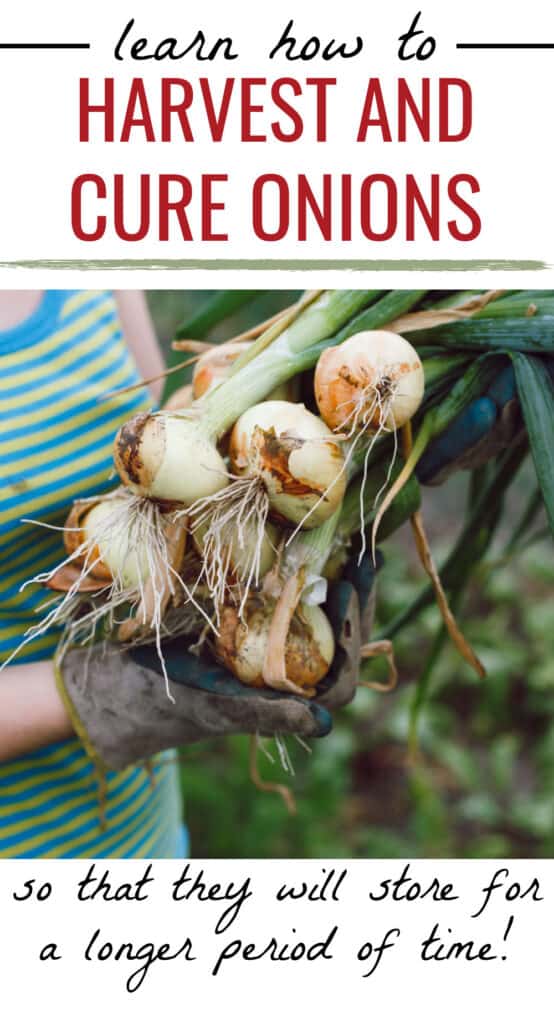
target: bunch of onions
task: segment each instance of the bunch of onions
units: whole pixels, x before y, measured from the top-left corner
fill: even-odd
[[[247,354],[249,360],[215,387],[207,389],[188,409],[137,415],[120,429],[114,443],[114,462],[124,486],[146,501],[154,500],[167,509],[178,509],[181,515],[196,518],[208,511],[215,513],[210,532],[216,536],[218,520],[228,516],[234,505],[237,513],[252,500],[257,518],[263,525],[271,505],[273,514],[296,524],[319,522],[331,513],[345,486],[341,479],[343,460],[341,447],[318,418],[291,403],[271,402],[269,419],[258,403],[267,393],[316,361],[314,346],[330,336],[370,301],[374,293],[354,292],[325,292],[300,311],[295,320],[288,315],[285,328],[275,337],[276,326],[271,327],[271,341],[265,348],[263,334]],[[260,416],[261,446],[246,444],[246,458],[243,466],[241,444],[243,422],[235,437],[230,476],[218,443],[247,410],[253,432]],[[289,438],[292,409],[295,418],[302,417],[302,430],[307,432],[305,440],[297,428]],[[217,550],[214,565],[222,562],[221,543]],[[251,457],[255,463],[254,473],[248,472]],[[214,579],[213,566],[203,575]],[[282,426],[279,415],[286,421]]]
[[[179,411],[136,415],[123,426],[116,437],[114,448],[114,460],[122,482],[139,496],[181,504],[185,508],[221,489],[227,480],[225,464],[216,444],[244,412],[262,399],[274,388],[306,368],[306,353],[318,342],[330,336],[369,301],[368,292],[347,292],[325,292],[304,310],[264,349],[263,337],[253,346],[261,349],[258,354],[217,387],[207,391],[192,407]]]

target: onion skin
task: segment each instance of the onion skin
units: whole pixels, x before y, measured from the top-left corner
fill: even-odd
[[[89,514],[100,502],[96,499],[75,501],[65,522],[65,529],[63,537],[65,549],[68,555],[73,555],[87,540],[85,525],[86,519]],[[86,558],[89,564],[96,563],[88,574],[92,584],[86,590],[96,589],[105,581],[111,581],[113,577],[109,567],[105,564],[97,547],[89,548],[88,553],[77,557],[72,564],[76,567],[83,567]],[[69,587],[74,580],[72,574],[66,577],[61,576],[58,582],[66,581]],[[67,589],[62,585],[53,587],[53,589]]]
[[[83,527],[83,523],[87,515],[99,502],[99,498],[94,498],[87,500],[79,500],[74,502],[64,524],[64,533],[63,537],[65,549],[68,555],[72,555],[84,544],[86,539]]]
[[[282,523],[297,524],[304,520],[303,527],[307,530],[319,525],[331,516],[342,500],[346,486],[343,452],[339,444],[322,421],[300,404],[277,401],[258,403],[239,418],[232,431],[229,451],[232,469],[238,474],[260,475],[268,493],[272,517]]]
[[[116,468],[124,484],[137,494],[169,502],[176,502],[186,506],[221,489],[226,484],[227,474],[223,459],[212,442],[204,433],[196,420],[176,415],[157,415],[140,413],[123,425],[116,436],[114,447],[114,460]]]
[[[229,370],[236,358],[250,347],[250,342],[233,342],[216,345],[201,356],[194,369],[192,386],[194,398],[197,399],[213,389],[224,379],[228,376]]]
[[[421,361],[413,346],[401,336],[388,331],[365,331],[352,336],[340,345],[325,350],[319,358],[314,377],[315,396],[321,417],[332,430],[340,431],[352,424],[357,410],[361,411],[357,429],[374,433],[384,428],[391,430],[398,429],[411,419],[421,402],[424,390],[424,376]],[[382,407],[370,408],[378,391],[383,401]],[[375,386],[376,391],[365,391]]]
[[[192,404],[193,398],[193,392],[192,385],[188,384],[179,388],[172,394],[163,407],[167,411],[177,411],[188,408]]]
[[[244,623],[240,620],[238,611],[229,605],[221,610],[220,633],[216,643],[216,656],[241,682],[254,687],[264,687],[263,668],[272,616],[273,605],[253,597],[248,603],[244,612]],[[285,691],[293,688],[307,697],[315,695],[317,685],[328,672],[334,656],[335,647],[333,634],[329,621],[320,607],[301,605],[291,624],[285,648],[285,662],[287,677],[281,684],[274,683],[274,688]]]
[[[193,399],[198,399],[212,390],[228,377],[232,365],[239,356],[251,347],[252,342],[246,341],[240,342],[236,341],[215,345],[201,356],[196,364],[193,374],[192,385]],[[293,378],[275,387],[268,396],[268,400],[296,401],[297,393],[297,381]],[[171,408],[180,408],[175,405]]]

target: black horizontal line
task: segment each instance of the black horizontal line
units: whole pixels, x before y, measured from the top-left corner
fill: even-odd
[[[455,48],[462,49],[554,49],[554,43],[457,43]]]
[[[89,49],[91,45],[90,43],[0,43],[0,49]]]

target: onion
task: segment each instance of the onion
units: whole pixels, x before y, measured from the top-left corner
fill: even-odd
[[[71,558],[70,562],[82,567],[85,562],[92,567],[88,574],[98,580],[112,580],[112,574],[108,566],[104,563],[100,552],[95,544],[91,546],[89,537],[84,533],[84,521],[91,510],[99,503],[99,499],[93,497],[92,499],[75,501],[65,522],[63,538],[66,551]]]
[[[314,696],[317,684],[326,676],[334,657],[335,645],[332,628],[324,612],[317,606],[313,607],[301,604],[291,623],[285,646],[286,678],[272,683],[275,689],[298,693],[306,697]],[[236,609],[230,606],[222,608],[220,631],[216,644],[216,655],[237,678],[246,684],[258,687],[264,686],[263,668],[266,655],[273,609],[272,604],[260,598],[252,598],[246,605],[242,621]]]
[[[188,384],[177,389],[166,402],[163,408],[167,411],[177,411],[186,409],[192,404],[193,398],[193,392],[192,385]]]
[[[267,492],[271,512],[279,520],[312,528],[329,518],[343,499],[346,483],[342,449],[322,420],[308,411],[304,405],[278,401],[271,401],[255,405],[240,417],[233,428],[230,444],[230,457],[233,470],[239,475],[260,478]]]
[[[99,568],[112,579],[119,578],[123,587],[140,589],[149,576],[149,564],[146,550],[137,546],[130,550],[128,533],[125,524],[125,516],[127,509],[127,504],[124,499],[115,498],[99,502],[88,511],[82,522],[82,533],[84,541],[89,543],[87,560],[91,563],[100,557],[101,563],[95,566],[94,572],[97,576]]]
[[[228,376],[229,371],[236,358],[249,348],[251,343],[247,341],[241,342],[230,342],[219,345],[215,345],[201,356],[195,366],[192,383],[194,398],[197,399],[215,387]]]
[[[125,423],[116,436],[114,454],[116,468],[124,484],[137,494],[170,502],[178,502],[186,506],[219,490],[228,479],[224,461],[213,442],[196,419],[169,413],[154,414],[140,413]]]
[[[310,293],[309,300],[296,303],[293,314],[279,319],[278,324],[261,336],[252,348],[253,358],[181,415],[177,413],[138,414],[120,428],[115,440],[114,460],[123,483],[137,494],[164,501],[191,505],[221,489],[225,481],[225,466],[216,446],[244,411],[264,397],[270,391],[314,363],[307,353],[319,342],[329,337],[369,302],[374,293],[356,290],[316,293]]]
[[[424,391],[424,374],[420,358],[414,347],[401,336],[388,331],[377,330],[361,332],[351,337],[340,345],[327,349],[321,354],[316,368],[314,382],[316,399],[319,411],[326,424],[335,431],[378,433],[383,430],[395,431],[411,419],[421,403]]]
[[[237,341],[214,346],[204,353],[202,355],[196,364],[193,376],[192,386],[194,399],[198,399],[202,396],[216,387],[228,376],[232,365],[241,354],[251,348],[252,343],[248,341],[241,342]],[[278,400],[293,401],[296,397],[298,388],[296,379],[292,378],[274,388],[268,396],[268,400]],[[179,408],[173,404],[172,408]]]
[[[257,565],[256,582],[271,569],[275,561],[279,532],[272,523],[266,523],[260,537],[255,523],[249,521],[242,526],[236,523],[229,524],[227,528],[223,528],[221,537],[222,559],[228,566],[231,573],[241,581],[248,579],[253,565]],[[192,537],[198,552],[202,555],[210,541],[209,522],[205,521],[200,525],[193,524],[191,528]]]

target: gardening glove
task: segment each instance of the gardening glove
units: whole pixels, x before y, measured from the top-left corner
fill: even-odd
[[[325,608],[335,635],[336,653],[330,671],[317,688],[316,701],[281,694],[268,688],[254,688],[243,685],[230,673],[212,661],[202,660],[182,651],[182,645],[175,645],[175,663],[167,660],[169,645],[164,644],[164,652],[170,677],[189,687],[198,687],[207,694],[227,696],[233,694],[249,702],[248,707],[253,709],[252,701],[257,700],[260,707],[268,717],[268,735],[278,731],[318,737],[326,735],[332,727],[332,720],[327,709],[336,709],[352,701],[359,678],[361,648],[369,639],[374,610],[375,576],[382,563],[381,553],[377,551],[377,565],[367,554],[359,566],[357,554],[350,559],[343,572],[343,578],[331,587]],[[285,711],[294,716],[305,714],[308,707],[316,726],[311,733],[300,733],[291,720],[283,728],[272,727],[270,717],[276,707],[264,703],[264,699],[286,705]],[[137,647],[130,652],[130,656],[155,671],[160,672],[159,656],[153,647]],[[261,731],[246,728],[246,711],[239,718],[240,732]]]
[[[172,701],[167,694],[156,647],[134,647],[127,653],[116,647],[95,646],[88,653],[77,647],[67,652],[57,674],[59,688],[75,728],[89,754],[100,768],[118,770],[148,759],[160,751],[218,736],[250,733],[271,736],[277,733],[292,733],[306,738],[322,736],[330,732],[332,721],[329,712],[314,702],[272,690],[262,690],[244,686],[219,665],[188,653],[182,639],[163,643],[164,657],[169,678]]]
[[[365,554],[359,565],[357,553],[350,559],[345,568],[342,579],[331,587],[325,610],[331,622],[335,634],[336,652],[330,671],[317,689],[317,700],[331,711],[346,704],[353,699],[360,678],[361,648],[369,642],[375,607],[375,585],[376,575],[383,563],[381,553],[377,552],[376,565],[370,555]]]
[[[433,485],[442,483],[456,470],[477,468],[505,450],[523,428],[513,368],[511,364],[501,371],[488,389],[487,393],[471,402],[439,437],[430,444],[416,467],[416,475],[421,483]]]
[[[375,574],[381,563],[379,554],[376,568],[367,554],[358,567],[356,556],[347,564],[343,578],[331,588],[326,610],[336,635],[336,654],[330,671],[318,690],[318,699],[314,701],[272,690],[245,686],[219,664],[187,652],[183,640],[163,641],[163,653],[174,703],[167,695],[159,655],[154,646],[136,646],[124,652],[120,647],[99,645],[86,652],[77,647],[68,651],[58,672],[58,685],[75,728],[91,757],[101,768],[117,770],[152,757],[157,752],[216,736],[236,734],[294,734],[307,738],[323,737],[333,728],[330,711],[352,701],[359,675],[361,645],[368,640],[372,617]]]

